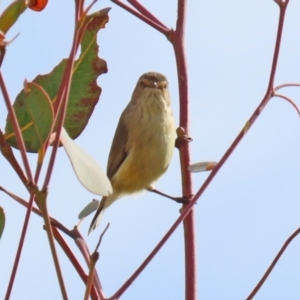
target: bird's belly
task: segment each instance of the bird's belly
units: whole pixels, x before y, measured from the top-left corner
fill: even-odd
[[[154,122],[149,122],[146,126],[152,126],[152,130],[146,130],[139,132],[139,136],[135,140],[134,147],[128,151],[130,151],[127,157],[118,171],[112,178],[112,185],[115,192],[119,192],[123,194],[129,194],[140,191],[149,187],[155,181],[166,171],[172,157],[175,141],[175,129],[172,123]],[[141,126],[142,129],[145,126]]]

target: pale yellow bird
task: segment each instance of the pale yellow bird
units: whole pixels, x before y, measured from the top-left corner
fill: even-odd
[[[175,144],[176,132],[174,120],[172,111],[167,79],[164,75],[154,72],[150,72],[142,75],[139,79],[133,92],[131,100],[121,115],[113,140],[108,160],[107,171],[107,175],[111,182],[114,193],[107,197],[103,197],[95,214],[90,226],[89,233],[96,228],[103,214],[104,210],[116,200],[126,194],[132,194],[150,188],[153,183],[167,170],[172,157]]]

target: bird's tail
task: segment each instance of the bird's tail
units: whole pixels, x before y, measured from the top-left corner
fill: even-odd
[[[99,224],[105,211],[105,201],[107,197],[103,197],[100,203],[94,216],[90,225],[88,233],[90,234]]]

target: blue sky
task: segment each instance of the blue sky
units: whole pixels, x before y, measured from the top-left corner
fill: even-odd
[[[199,299],[245,299],[263,274],[289,235],[299,227],[300,121],[296,111],[284,100],[273,98],[254,125],[196,204],[198,288]],[[219,160],[242,128],[264,96],[268,82],[277,28],[278,8],[274,1],[268,0],[241,1],[233,0],[198,1],[190,0],[188,7],[186,41],[188,60],[191,138],[191,161]],[[99,33],[100,57],[107,61],[109,72],[99,77],[98,82],[103,90],[100,100],[85,130],[76,141],[97,160],[104,170],[118,118],[130,99],[134,87],[139,76],[146,71],[157,71],[166,75],[169,80],[175,118],[178,125],[178,90],[174,54],[170,43],[161,34],[109,1],[97,1],[95,9],[112,7],[109,24]],[[86,220],[80,230],[93,250],[99,235],[106,223],[111,222],[100,249],[100,258],[97,267],[106,295],[111,296],[140,264],[177,218],[180,206],[164,198],[146,192],[139,195],[123,198],[108,209],[99,229],[87,238],[87,231],[91,219]],[[8,34],[8,40],[20,31],[20,36],[9,46],[3,66],[3,73],[12,101],[22,88],[24,79],[31,80],[39,74],[47,73],[69,53],[72,39],[73,21],[73,1],[52,0],[42,13],[26,11]],[[33,214],[31,221],[11,299],[61,299],[42,219]],[[181,226],[121,299],[184,299],[184,261],[182,228]],[[60,148],[49,190],[49,208],[51,215],[71,229],[76,223],[79,211],[94,197],[78,183],[64,150]],[[255,299],[299,299],[300,240],[296,237]],[[300,82],[299,1],[290,0],[286,17],[276,80],[276,84]],[[0,204],[5,210],[7,221],[5,231],[0,242],[0,262],[1,270],[0,293],[4,296],[26,210],[1,193]],[[160,190],[178,197],[181,192],[180,168],[177,149],[167,173],[155,185]],[[82,299],[84,292],[83,284],[62,251],[57,247],[70,299]],[[176,20],[176,1],[145,1],[141,2],[167,25],[174,28]],[[26,199],[28,194],[5,160],[0,158],[0,185]],[[194,192],[198,190],[208,174],[193,174]],[[281,91],[299,104],[299,89],[289,88]],[[6,108],[0,100],[0,129],[5,128]],[[73,241],[66,238],[84,266],[83,260]],[[29,154],[33,169],[37,155]],[[1,1],[2,10],[11,1]]]

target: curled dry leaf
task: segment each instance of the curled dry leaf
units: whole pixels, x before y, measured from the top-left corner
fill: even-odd
[[[93,212],[98,208],[100,201],[99,201],[95,199],[94,199],[84,207],[81,211],[78,216],[79,219],[81,220],[92,213]]]
[[[97,195],[107,196],[112,193],[112,189],[111,184],[105,173],[94,159],[77,144],[70,138],[68,134],[64,128],[62,128],[60,139],[69,158],[76,175],[79,180],[84,187],[91,192]],[[55,134],[51,135],[51,140],[53,140]]]
[[[209,171],[213,169],[217,164],[217,162],[211,161],[207,161],[205,162],[201,162],[193,164],[192,164],[188,167],[189,171],[194,172],[198,172]]]

